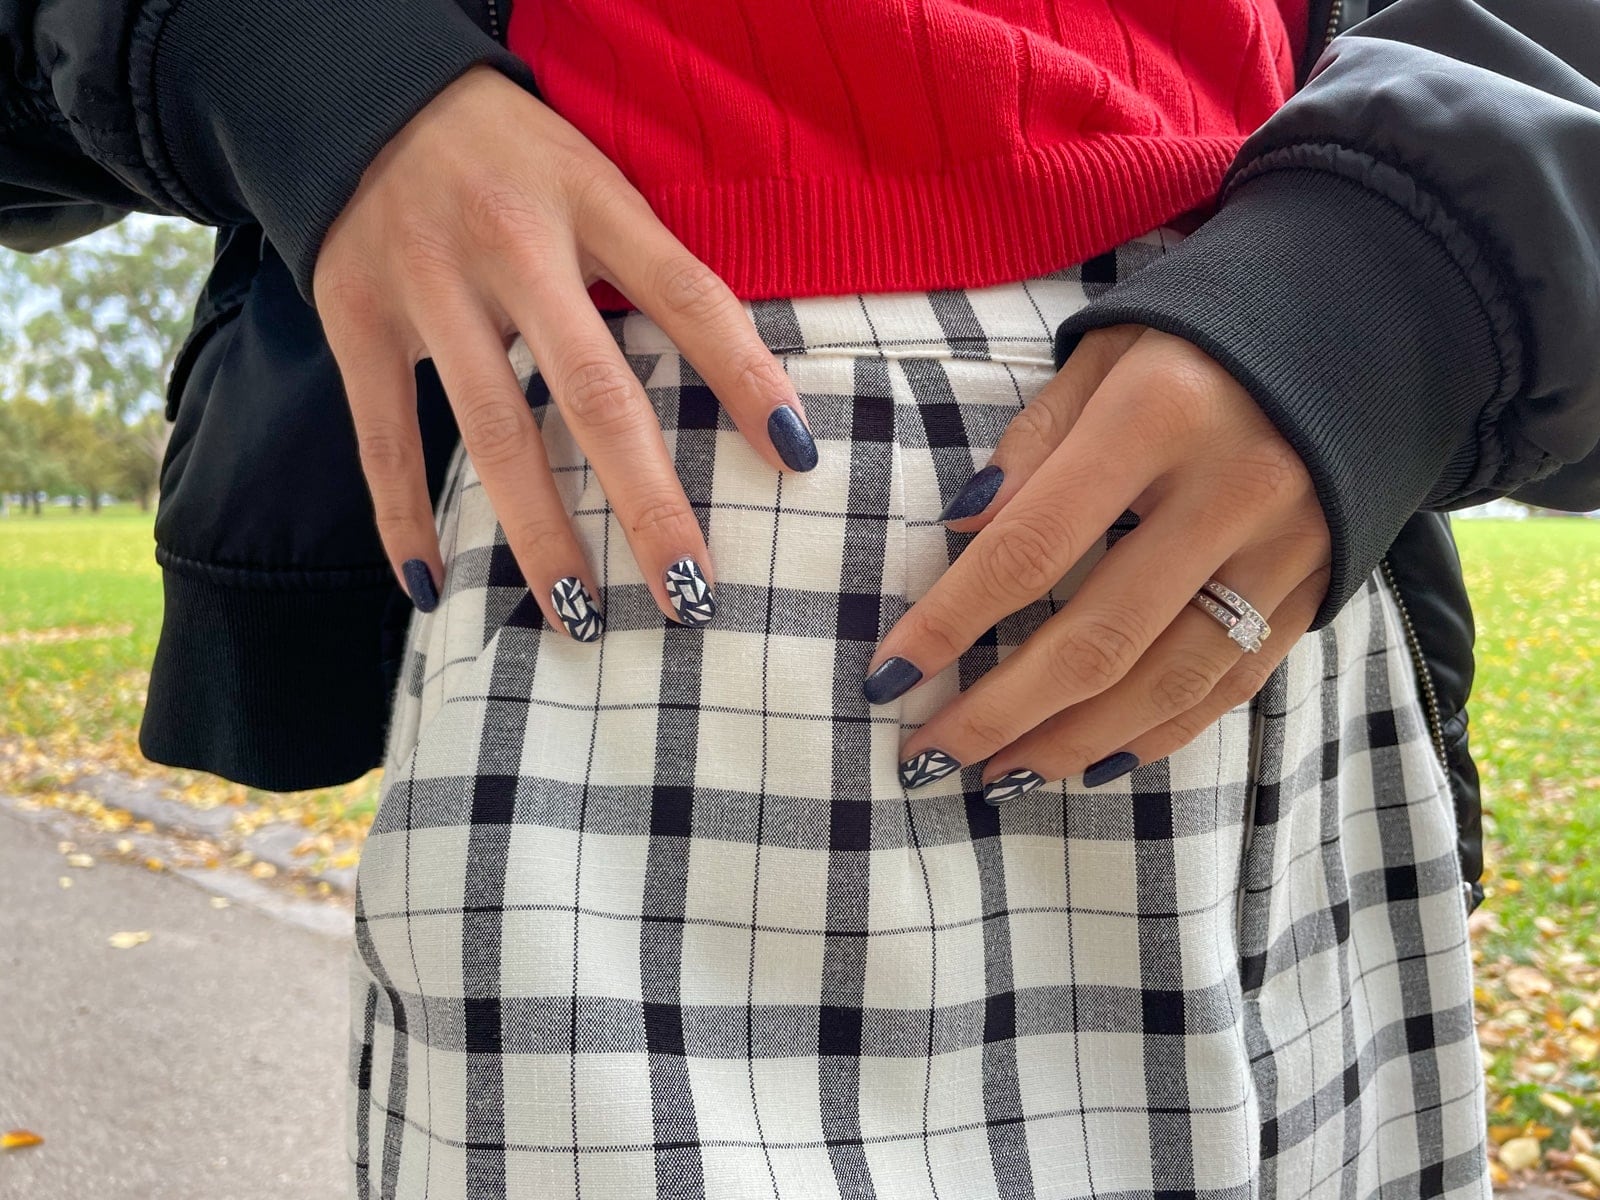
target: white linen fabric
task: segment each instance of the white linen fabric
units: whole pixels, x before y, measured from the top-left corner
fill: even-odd
[[[860,685],[878,640],[970,541],[934,519],[1052,373],[1052,331],[1091,295],[1160,255],[1179,235],[1160,229],[1075,268],[993,288],[747,302],[758,329],[797,385],[821,452],[814,472],[779,477],[743,441],[694,369],[644,313],[606,313],[607,324],[654,405],[713,558],[717,617],[703,628],[677,627],[655,608],[604,496],[520,339],[511,351],[602,591],[606,633],[590,645],[544,627],[470,463],[458,451],[437,516],[447,568],[440,607],[412,623],[379,809],[357,873],[357,938],[351,954],[347,1193],[359,1200],[981,1198],[1487,1197],[1482,1070],[1473,1036],[1470,957],[1447,780],[1433,754],[1396,603],[1375,574],[1329,627],[1301,639],[1261,692],[1177,753],[1091,792],[1068,778],[993,808],[982,801],[978,763],[912,793],[900,786],[896,751],[904,735],[999,661],[1064,604],[1106,548],[1098,547],[1045,599],[1004,620],[948,670],[885,706],[868,706]],[[1105,537],[1138,536],[1131,514]]]

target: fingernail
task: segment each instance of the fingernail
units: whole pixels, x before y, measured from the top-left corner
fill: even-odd
[[[997,493],[1003,482],[1003,472],[998,466],[989,465],[976,472],[962,487],[944,508],[937,518],[940,522],[960,519],[976,515],[987,507]]]
[[[784,463],[794,470],[809,471],[817,465],[818,453],[814,439],[796,410],[787,404],[773,410],[767,421],[768,434]]]
[[[437,607],[439,596],[427,564],[421,558],[412,558],[403,563],[402,570],[410,597],[418,610],[425,613],[431,612]]]
[[[863,681],[863,693],[870,704],[883,704],[899,697],[922,679],[922,671],[906,659],[896,656],[884,662]]]
[[[552,588],[551,597],[552,606],[571,636],[581,642],[592,642],[600,637],[604,627],[603,619],[587,589],[579,577],[573,576],[559,579]]]
[[[684,557],[667,568],[665,574],[665,587],[679,623],[688,626],[701,626],[711,621],[718,608],[710,586],[693,557]]]
[[[1139,758],[1129,751],[1119,751],[1089,765],[1083,772],[1083,783],[1085,787],[1093,787],[1103,784],[1126,774],[1139,764]]]
[[[918,788],[942,778],[961,768],[961,764],[956,758],[937,748],[929,748],[899,763],[899,776],[902,786],[908,790]]]
[[[1002,775],[984,785],[983,797],[987,803],[995,806],[1030,792],[1041,786],[1045,781],[1044,777],[1036,772],[1026,768],[1017,768]]]

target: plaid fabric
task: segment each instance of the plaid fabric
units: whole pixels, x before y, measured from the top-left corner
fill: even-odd
[[[622,1198],[1357,1197],[1488,1195],[1481,1069],[1473,1035],[1470,961],[1446,780],[1432,753],[1394,601],[1375,576],[1328,629],[1302,639],[1262,692],[1178,753],[1090,794],[1068,779],[992,809],[981,801],[977,765],[908,796],[896,776],[899,738],[1002,658],[1068,598],[1101,548],[1040,602],[1004,621],[951,670],[881,709],[867,706],[859,685],[877,640],[966,544],[932,519],[1052,373],[1051,333],[1087,297],[1160,254],[1175,236],[1160,230],[1080,267],[993,289],[754,301],[749,311],[799,388],[822,454],[814,473],[779,478],[743,442],[693,369],[644,314],[607,314],[609,326],[653,401],[715,560],[719,612],[708,628],[678,628],[656,610],[605,501],[520,340],[511,351],[604,592],[607,633],[591,646],[545,631],[469,463],[458,455],[438,519],[448,568],[442,604],[414,621],[380,806],[359,870],[350,1018],[348,1193],[362,1200]]]

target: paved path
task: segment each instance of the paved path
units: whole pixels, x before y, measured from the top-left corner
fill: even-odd
[[[206,892],[182,879],[103,858],[91,869],[72,869],[57,850],[57,834],[0,808],[0,1129],[26,1127],[46,1138],[42,1146],[0,1153],[0,1199],[29,1200],[342,1200],[346,940],[306,930],[239,906],[214,909]],[[152,940],[126,951],[108,945],[110,933],[148,929]],[[60,875],[72,877],[72,888],[59,887]]]

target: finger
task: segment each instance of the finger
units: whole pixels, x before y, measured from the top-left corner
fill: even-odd
[[[1145,326],[1128,324],[1098,328],[1086,334],[1058,372],[1011,421],[987,463],[957,491],[937,519],[962,532],[980,529],[1013,498],[1073,429],[1089,399],[1118,360],[1144,330]]]
[[[372,326],[366,333],[329,341],[341,374],[356,433],[361,465],[372,499],[375,518],[384,550],[398,581],[420,611],[429,612],[436,608],[444,573],[426,477],[422,444],[416,413],[415,369],[400,344]]]
[[[1273,628],[1258,651],[1248,654],[1213,616],[1188,603],[1119,684],[1051,717],[993,755],[984,768],[985,785],[1008,776],[1060,779],[1086,771],[1086,786],[1095,786],[1130,771],[1140,759],[1129,747],[1145,732],[1175,721],[1213,720],[1204,707],[1222,680],[1240,668],[1243,660],[1257,660],[1298,633]],[[1257,548],[1234,556],[1211,575],[1246,598],[1262,613],[1275,613],[1308,577],[1305,568],[1286,563],[1269,549]]]
[[[1154,508],[1135,531],[1122,538],[1089,573],[1072,599],[1001,663],[938,712],[905,743],[901,757],[908,760],[932,746],[963,764],[988,758],[1055,713],[1108,690],[1123,679],[1206,579],[1213,565],[1226,559],[1246,532],[1226,530],[1203,506],[1174,500]]]
[[[877,649],[864,688],[870,703],[886,703],[921,681],[945,669],[985,631],[1002,618],[1047,594],[1106,531],[1184,453],[1180,425],[1169,419],[1151,420],[1145,408],[1120,402],[1120,394],[1139,387],[1139,373],[1121,374],[1127,358],[1114,367],[1068,437],[935,583],[898,621]],[[1180,546],[1192,540],[1184,533],[1171,543]],[[1148,405],[1164,413],[1171,405]]]
[[[715,615],[714,578],[708,549],[665,443],[656,411],[627,362],[604,319],[589,301],[575,260],[546,262],[542,275],[506,298],[510,316],[522,333],[576,442],[589,460],[661,612],[680,624],[696,626],[708,623]]]
[[[1244,654],[1197,705],[1135,737],[1118,749],[1085,763],[1083,749],[1071,754],[1072,762],[1042,768],[1043,779],[1064,779],[1082,769],[1084,787],[1096,787],[1126,775],[1136,766],[1175,754],[1229,712],[1254,697],[1310,627],[1328,587],[1328,571],[1324,567],[1307,577],[1268,615],[1272,633],[1256,654]],[[1072,738],[1082,705],[1053,716],[1026,737],[1037,749],[1018,748],[1025,754],[1042,760],[1056,740]],[[999,797],[1010,798],[1028,791],[1031,777],[1022,773],[1008,785],[992,788]],[[1010,762],[1010,746],[1005,757]]]
[[[478,300],[463,292],[454,296],[430,296],[427,314],[418,323],[456,417],[464,445],[530,591],[550,626],[580,641],[597,641],[604,622],[595,600],[600,592],[558,491],[541,436],[502,343],[498,327]]]
[[[743,304],[716,273],[699,260],[662,224],[638,194],[621,191],[579,212],[576,227],[588,253],[605,268],[604,277],[651,317],[696,369],[750,444],[776,470],[809,471],[817,465],[818,452],[794,384],[760,336]]]

